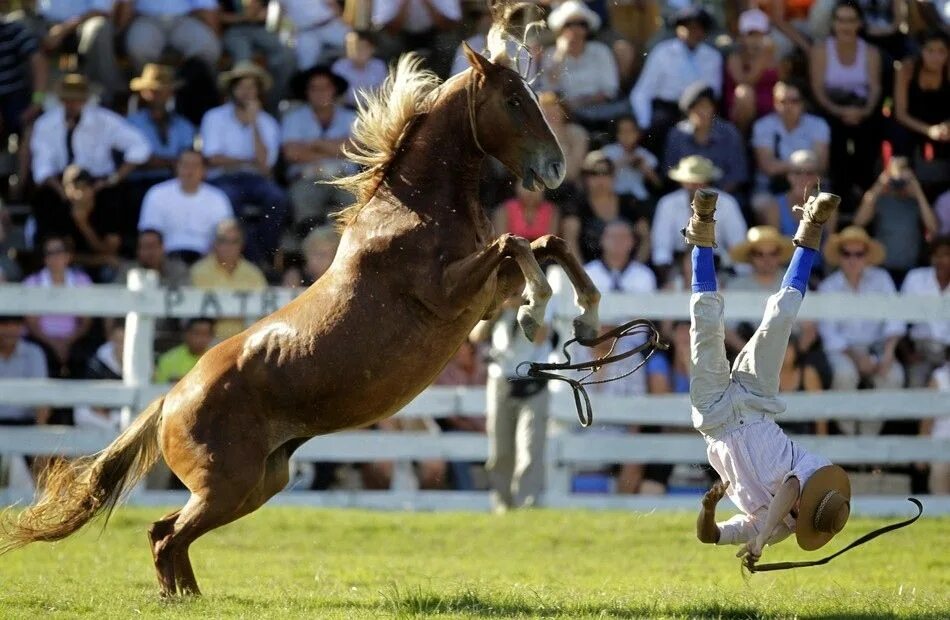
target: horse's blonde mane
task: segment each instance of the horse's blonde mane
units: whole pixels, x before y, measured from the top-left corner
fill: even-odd
[[[334,215],[338,228],[345,228],[355,217],[376,192],[388,166],[401,144],[413,120],[419,115],[430,111],[435,101],[435,92],[442,82],[437,75],[430,71],[422,68],[422,58],[412,52],[402,56],[379,90],[365,95],[365,99],[358,102],[358,115],[353,127],[351,144],[343,148],[343,154],[364,169],[356,174],[334,180],[333,184],[349,191],[355,196],[355,203]]]

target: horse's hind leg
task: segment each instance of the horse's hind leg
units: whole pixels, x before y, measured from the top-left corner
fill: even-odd
[[[150,545],[150,549],[160,585],[162,596],[169,596],[175,594],[176,572],[173,558],[162,558],[161,563],[158,551],[159,543],[169,538],[174,530],[174,524],[182,510],[177,510],[172,513],[153,523],[147,532]]]
[[[230,512],[211,509],[206,502],[197,499],[193,509],[189,512],[192,501],[186,506],[176,525],[177,532],[174,548],[174,560],[178,588],[182,594],[199,595],[200,592],[188,554],[190,545],[198,538],[211,530],[236,520],[256,510],[274,495],[286,487],[289,480],[289,462],[290,450],[286,450],[282,447],[268,457],[265,464],[265,472],[257,484],[238,507]],[[196,495],[191,498],[196,501]]]
[[[565,241],[553,235],[545,235],[532,242],[531,247],[538,262],[542,263],[546,260],[551,259],[555,261],[563,268],[572,284],[575,291],[575,301],[582,310],[581,314],[575,318],[573,324],[575,337],[582,341],[594,339],[599,333],[599,316],[598,307],[601,296],[589,276],[575,256],[570,251]]]

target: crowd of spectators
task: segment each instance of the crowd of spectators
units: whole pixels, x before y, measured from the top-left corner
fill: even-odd
[[[509,231],[532,239],[551,232],[562,235],[602,289],[647,295],[656,290],[688,290],[689,267],[680,233],[693,192],[704,185],[717,187],[720,280],[723,290],[773,291],[777,284],[799,216],[793,207],[819,188],[844,197],[812,284],[819,291],[948,295],[950,268],[950,3],[940,0],[540,0],[549,29],[533,32],[520,52],[522,71],[534,82],[542,110],[565,150],[568,171],[563,187],[541,194],[520,189],[497,165],[486,165],[484,195],[498,233]],[[416,50],[442,78],[466,69],[459,47],[463,39],[481,50],[490,21],[484,0],[51,0],[0,2],[0,199],[0,279],[35,286],[75,287],[123,281],[131,267],[155,269],[164,285],[255,290],[270,285],[308,286],[330,265],[337,241],[329,217],[350,199],[343,191],[317,182],[355,170],[341,152],[348,140],[361,91],[381,84],[389,63],[405,51]],[[800,323],[789,350],[781,384],[787,391],[941,386],[945,390],[950,323],[838,320]],[[0,376],[36,375],[39,350],[51,377],[105,377],[121,374],[121,323],[65,315],[4,318],[4,333],[20,328],[27,338],[0,350]],[[174,381],[213,343],[244,328],[240,319],[159,321],[156,346],[158,379]],[[652,394],[688,390],[687,337],[682,322],[663,325],[673,349],[624,389]],[[829,420],[792,429],[803,433],[946,433],[945,425],[922,421],[858,423]],[[27,411],[0,407],[0,424],[29,420],[114,425],[115,411]],[[619,466],[616,487],[625,492],[662,492],[670,480],[669,466]],[[465,345],[439,381],[478,384],[486,379],[478,344]],[[465,467],[429,465],[419,470],[423,486],[471,485]],[[737,354],[754,325],[728,325],[728,352]],[[379,467],[362,471],[366,486],[387,486],[393,472]],[[947,469],[933,468],[930,489],[948,491]],[[917,491],[927,485],[925,467],[907,467]],[[434,423],[440,431],[466,428],[473,423],[448,418]],[[333,483],[319,465],[311,476],[314,489]],[[661,432],[631,427],[624,432]]]

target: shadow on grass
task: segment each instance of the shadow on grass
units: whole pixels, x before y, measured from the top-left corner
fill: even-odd
[[[468,615],[487,618],[536,617],[574,618],[581,617],[616,618],[644,618],[657,617],[739,619],[745,620],[765,618],[784,617],[762,612],[753,606],[703,603],[692,605],[688,602],[658,602],[654,604],[580,602],[576,604],[562,604],[546,602],[536,593],[537,601],[515,594],[485,594],[469,588],[459,592],[440,594],[418,588],[404,592],[393,586],[385,595],[384,612],[400,618],[451,615]],[[863,620],[907,617],[882,610],[873,612],[795,613],[795,618],[805,620]],[[936,613],[925,613],[913,616],[922,620],[939,620],[947,616]]]

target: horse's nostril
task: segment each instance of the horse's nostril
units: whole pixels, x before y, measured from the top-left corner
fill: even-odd
[[[553,162],[550,167],[552,177],[557,179],[561,178],[563,167],[562,163],[558,162]]]

